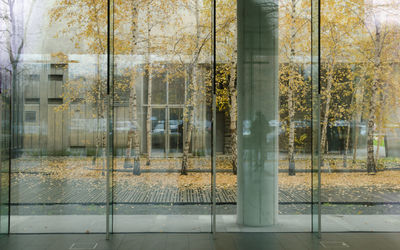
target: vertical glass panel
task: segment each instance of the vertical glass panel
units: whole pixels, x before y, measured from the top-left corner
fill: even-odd
[[[290,1],[283,0],[247,1],[237,0],[237,6],[235,1],[217,1],[217,27],[225,27],[217,29],[217,69],[216,73],[217,91],[217,150],[224,154],[217,154],[217,231],[223,232],[230,231],[298,231],[307,232],[311,231],[311,82],[310,54],[311,44],[311,1]],[[224,142],[223,147],[219,143],[219,139]]]
[[[8,30],[1,37],[1,46],[7,46],[6,55],[0,58],[8,63],[7,68],[11,74],[12,104],[11,124],[12,128],[11,154],[11,233],[57,233],[61,232],[82,233],[105,232],[105,221],[106,115],[106,89],[107,5],[105,1],[74,1],[54,0],[42,1],[26,0],[24,1],[4,1],[0,3],[2,17],[6,17],[4,27]]]
[[[398,58],[399,52],[400,6],[398,1],[340,1],[322,1],[321,12],[321,80],[321,127],[322,215],[322,230],[326,232],[331,231],[400,231],[400,222],[398,215],[400,210],[399,199],[400,186],[398,180],[399,144],[399,76]]]
[[[115,81],[115,93],[126,93],[120,96],[130,96],[115,103],[115,124],[127,124],[127,129],[118,129],[114,143],[115,158],[114,181],[114,232],[209,232],[211,227],[210,208],[210,127],[210,99],[207,91],[211,83],[210,72],[210,11],[210,2],[201,0],[167,0],[165,1],[116,1],[114,17],[116,26],[114,39],[115,59],[115,77],[126,81]],[[115,100],[120,97],[115,95]]]
[[[320,0],[311,0],[311,32],[312,30],[311,38],[312,42],[311,47],[311,59],[312,97],[311,95],[312,103],[312,148],[311,152],[312,156],[311,161],[312,180],[311,184],[312,200],[312,231],[320,236],[321,230],[321,185],[320,146],[320,15]]]
[[[9,170],[10,164],[9,150],[10,144],[10,97],[11,91],[10,86],[11,80],[11,76],[10,72],[6,70],[9,65],[4,61],[2,61],[6,58],[0,58],[0,83],[1,81],[0,90],[0,158],[0,234],[7,234],[9,229],[9,186],[10,174]]]
[[[105,210],[106,218],[106,240],[110,239],[110,233],[113,233],[113,203],[114,195],[113,185],[114,155],[114,138],[115,130],[114,117],[115,117],[114,106],[115,91],[114,84],[114,68],[115,70],[114,60],[114,1],[107,1],[108,5],[107,12],[107,37],[108,41],[107,46],[107,52],[106,59],[107,57],[106,100],[106,139],[106,171],[105,175],[106,181],[106,212]]]

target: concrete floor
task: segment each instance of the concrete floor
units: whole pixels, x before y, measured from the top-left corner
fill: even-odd
[[[114,232],[119,233],[137,233],[146,232],[159,233],[163,232],[176,233],[206,233],[211,231],[211,215],[114,215]],[[36,216],[11,216],[11,233],[104,233],[106,226],[105,215],[62,215]],[[322,215],[322,232],[400,232],[400,215]],[[311,215],[279,215],[277,225],[266,227],[246,227],[236,224],[236,215],[217,215],[217,232],[311,232]]]
[[[218,233],[214,240],[211,234],[207,233],[186,234],[164,233],[150,233],[146,234],[112,234],[110,240],[105,240],[105,234],[52,234],[30,235],[13,235],[0,237],[0,250],[71,250],[75,249],[86,250],[90,249],[101,250],[111,249],[116,250],[202,250],[214,249],[217,250],[248,250],[279,249],[288,250],[292,249],[297,250],[307,249],[311,250],[318,249],[329,249],[336,250],[341,249],[370,250],[389,250],[400,249],[400,234],[396,233],[324,233],[320,240],[314,235],[310,233]]]

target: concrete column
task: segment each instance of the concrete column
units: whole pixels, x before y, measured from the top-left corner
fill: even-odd
[[[278,210],[278,188],[277,184],[279,119],[278,110],[279,105],[278,64],[278,5],[277,0],[238,0],[238,138],[238,186],[237,223],[247,226],[266,226],[275,224]]]

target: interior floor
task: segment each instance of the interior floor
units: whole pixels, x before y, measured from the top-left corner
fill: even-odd
[[[0,237],[0,248],[3,250],[60,250],[67,249],[126,250],[136,249],[141,250],[153,249],[166,250],[205,250],[209,249],[228,250],[233,250],[292,249],[298,250],[307,249],[349,249],[376,250],[383,249],[388,250],[400,248],[400,233],[324,233],[320,239],[314,234],[310,233],[217,233],[214,239],[212,234],[208,233],[181,234],[171,233],[141,233],[139,234],[115,234],[111,235],[110,240],[105,240],[105,234],[17,234]]]

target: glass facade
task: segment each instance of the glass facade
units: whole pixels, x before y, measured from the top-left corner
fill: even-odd
[[[2,83],[1,89],[0,108],[1,108],[0,125],[1,136],[0,139],[0,206],[0,234],[7,234],[9,227],[9,198],[10,186],[9,188],[10,180],[10,137],[11,133],[10,120],[10,84],[9,86],[11,75],[5,71],[1,70],[0,79]]]
[[[211,220],[210,201],[201,197],[211,193],[210,180],[210,102],[207,98],[206,84],[210,81],[210,41],[209,37],[211,26],[209,18],[211,6],[201,1],[189,1],[185,3],[180,1],[168,0],[169,1],[115,2],[114,21],[123,23],[114,27],[114,57],[115,76],[114,91],[119,94],[114,96],[114,123],[127,124],[127,131],[114,131],[114,177],[113,181],[114,197],[114,232],[209,232]],[[185,16],[173,15],[169,13],[186,13]],[[176,27],[182,28],[179,33]],[[125,82],[118,81],[125,78]]]
[[[62,1],[46,1],[39,3],[35,1],[10,1],[1,4],[2,20],[9,31],[9,37],[1,35],[6,39],[2,43],[2,67],[13,76],[2,85],[11,86],[2,93],[3,106],[2,117],[11,119],[11,147],[10,158],[6,157],[7,147],[3,149],[2,160],[11,159],[9,210],[11,215],[10,224],[10,233],[89,232],[105,232],[106,224],[106,134],[107,57],[105,53],[107,44],[107,6],[97,6],[96,13],[98,17],[95,23],[87,23],[87,28],[91,25],[97,25],[96,41],[86,35],[87,30],[75,29],[83,17],[92,11],[85,3],[62,3]],[[6,109],[7,91],[11,92],[11,117]],[[2,141],[8,141],[6,126],[7,120],[4,120],[5,125],[2,129]],[[75,26],[73,34],[68,30]]]
[[[227,232],[317,232],[340,231],[399,231],[399,139],[398,62],[400,7],[396,1],[352,0],[218,0],[112,1],[23,0],[0,2],[0,65],[0,233]]]
[[[397,55],[398,55],[399,5],[398,1],[344,1],[340,6],[330,1],[323,1],[321,5],[321,44],[320,52],[321,74],[320,84],[321,88],[321,195],[322,231],[398,231],[399,197],[399,188],[397,180],[398,143],[399,101],[397,91],[399,85]],[[336,17],[343,17],[339,22]]]

